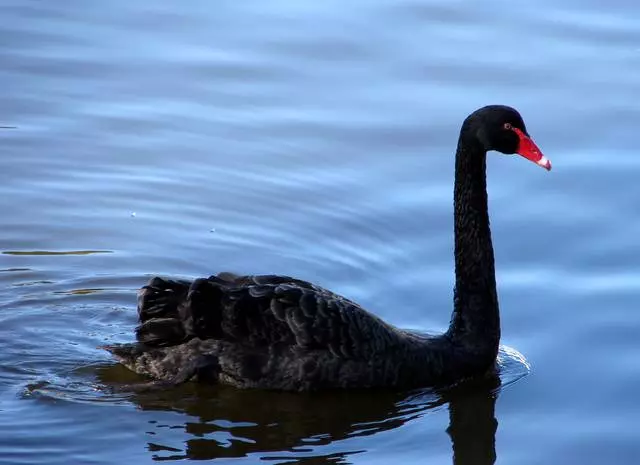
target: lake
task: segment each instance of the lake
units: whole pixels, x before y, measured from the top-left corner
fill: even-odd
[[[4,0],[0,30],[0,125],[16,127],[0,131],[0,462],[10,464],[102,464],[211,459],[219,463],[406,464],[567,464],[636,463],[639,455],[640,300],[640,160],[637,137],[640,106],[640,2],[620,1],[469,2],[434,0],[328,2],[108,2]],[[555,166],[550,173],[518,157],[488,155],[488,186],[502,321],[502,373],[445,390],[298,394],[248,391],[190,384],[160,392],[133,392],[120,386],[139,380],[96,347],[131,340],[136,321],[135,290],[153,275],[192,277],[223,271],[288,274],[311,281],[348,297],[393,324],[427,332],[447,328],[452,307],[453,271],[453,155],[461,122],[474,109],[493,102],[518,107],[532,136]]]

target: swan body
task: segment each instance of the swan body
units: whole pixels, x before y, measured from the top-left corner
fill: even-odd
[[[139,293],[140,325],[137,330],[138,344],[112,346],[108,347],[120,362],[134,371],[173,384],[196,378],[242,387],[294,390],[423,385],[434,381],[449,382],[455,379],[451,342],[446,335],[431,337],[414,334],[394,327],[345,298],[307,282],[283,276],[235,276],[224,273],[191,282],[154,278]],[[491,362],[489,353],[485,362]]]
[[[494,366],[499,346],[500,328],[493,253],[487,207],[485,157],[488,150],[519,154],[550,170],[550,164],[528,136],[522,119],[516,110],[502,106],[489,106],[472,113],[463,123],[456,155],[456,179],[454,191],[454,216],[456,280],[453,314],[448,332],[433,336],[422,335],[400,329],[382,320],[348,299],[314,284],[290,277],[273,275],[245,276],[224,273],[190,281],[154,278],[138,292],[139,325],[136,330],[137,343],[105,346],[119,361],[130,369],[163,385],[171,385],[193,380],[231,385],[242,388],[259,388],[298,391],[335,388],[416,387],[450,384],[460,379],[484,373]]]

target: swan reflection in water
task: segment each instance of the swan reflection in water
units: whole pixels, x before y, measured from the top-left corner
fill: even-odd
[[[238,389],[222,386],[210,386],[192,383],[164,391],[137,391],[124,388],[127,399],[143,411],[179,412],[190,416],[184,425],[184,432],[190,437],[179,447],[163,445],[157,431],[152,433],[158,442],[149,442],[147,446],[154,460],[204,460],[247,457],[278,463],[351,463],[349,456],[367,451],[362,442],[341,442],[338,453],[335,442],[353,438],[362,438],[398,428],[436,409],[448,405],[449,423],[447,430],[452,442],[454,464],[484,465],[496,462],[495,435],[498,423],[495,417],[495,403],[501,387],[501,378],[496,372],[483,377],[469,380],[448,389],[404,392],[376,391],[343,391],[304,393],[290,393]],[[138,379],[118,364],[99,368],[98,376],[100,383],[114,387]],[[156,427],[171,435],[176,427],[154,421]],[[323,447],[330,444],[332,452],[327,454]],[[421,446],[418,442],[415,446],[419,455]]]

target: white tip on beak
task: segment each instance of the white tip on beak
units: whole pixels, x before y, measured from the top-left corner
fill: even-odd
[[[549,159],[548,159],[544,156],[542,156],[536,163],[540,166],[544,168],[549,171],[551,170],[551,163]]]

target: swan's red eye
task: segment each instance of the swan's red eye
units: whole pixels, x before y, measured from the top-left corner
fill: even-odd
[[[512,125],[509,123],[505,123],[503,127],[507,130],[511,130],[512,129]]]

